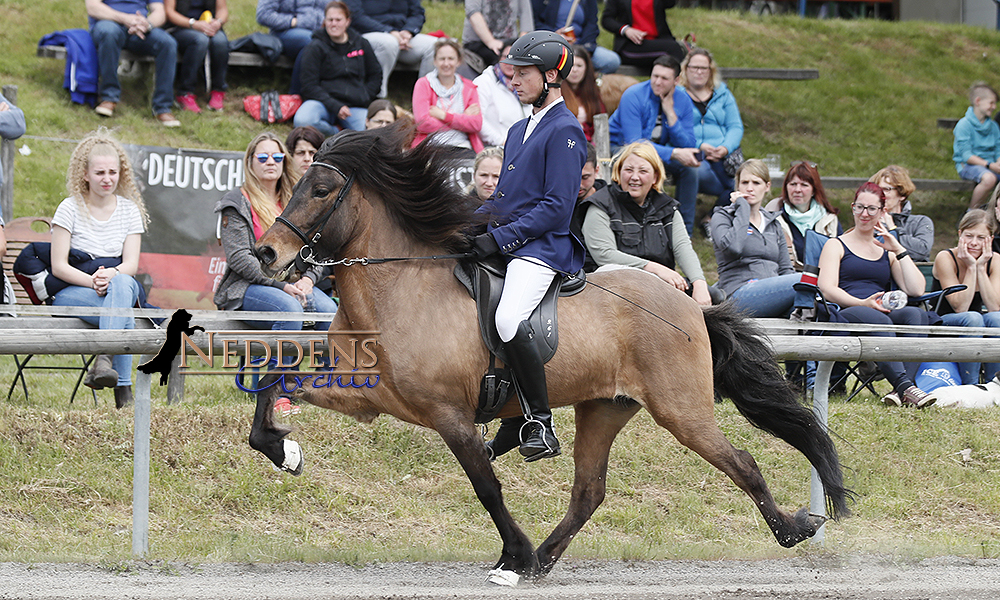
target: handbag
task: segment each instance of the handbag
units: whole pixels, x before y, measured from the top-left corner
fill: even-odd
[[[730,177],[734,177],[738,168],[745,162],[744,155],[740,146],[731,152],[725,157],[723,166],[726,174]]]
[[[282,95],[274,90],[270,90],[257,95],[248,96],[244,98],[244,110],[255,120],[268,123],[285,122],[291,119],[303,102],[300,95]]]

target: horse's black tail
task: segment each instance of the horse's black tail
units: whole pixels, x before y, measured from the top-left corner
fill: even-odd
[[[763,338],[763,333],[744,315],[727,302],[704,310],[712,351],[715,390],[718,394],[730,398],[741,414],[754,426],[783,440],[804,454],[817,471],[824,486],[828,513],[835,519],[850,515],[846,500],[854,494],[844,487],[842,473],[836,449],[827,431],[810,409],[799,402],[795,391],[785,379],[771,349]]]

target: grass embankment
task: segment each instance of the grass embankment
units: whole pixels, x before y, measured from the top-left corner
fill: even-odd
[[[150,545],[152,558],[193,561],[292,560],[494,560],[499,550],[495,531],[459,468],[435,434],[384,418],[369,426],[308,406],[293,420],[307,457],[307,471],[300,479],[277,473],[245,443],[253,406],[227,380],[190,377],[185,405],[165,407],[162,390],[154,388]],[[779,549],[749,500],[719,473],[641,415],[623,433],[612,454],[608,499],[569,548],[569,556],[611,558],[757,558],[816,552],[877,552],[909,557],[937,554],[1000,557],[1000,427],[993,412],[889,411],[869,399],[831,405],[831,425],[842,437],[839,446],[850,486],[860,494],[853,518],[827,527],[827,548]],[[998,33],[958,26],[872,21],[804,21],[795,17],[753,18],[734,13],[674,9],[670,18],[675,32],[694,31],[724,66],[819,67],[821,79],[807,82],[732,82],[747,128],[744,146],[748,156],[771,154],[817,160],[824,175],[865,175],[892,161],[909,166],[915,177],[956,178],[950,162],[951,134],[934,126],[938,116],[960,117],[965,109],[964,91],[971,80],[990,78],[1000,65]],[[132,416],[109,409],[111,392],[102,392],[96,409],[85,394],[68,406],[69,376],[33,372],[30,404],[17,393],[0,414],[0,561],[78,560],[116,562],[129,557]],[[6,38],[0,81],[19,85],[19,103],[27,110],[30,135],[75,140],[99,125],[112,125],[126,143],[240,150],[261,126],[241,112],[241,96],[287,85],[287,73],[233,69],[225,114],[181,115],[184,127],[166,131],[149,118],[148,79],[126,80],[124,101],[114,121],[102,120],[87,108],[71,105],[61,86],[63,64],[33,57],[36,40],[53,29],[85,26],[81,4],[3,0],[0,5]],[[571,412],[556,414],[568,456],[527,466],[512,455],[497,462],[507,501],[533,540],[540,541],[563,516],[571,483]],[[731,441],[754,454],[779,503],[791,510],[808,500],[808,469],[800,454],[749,427],[728,403],[718,406],[718,418]],[[30,139],[31,156],[17,156],[15,216],[51,214],[62,196],[70,143]],[[937,218],[939,248],[953,241],[952,228],[966,202],[960,195],[917,193],[918,210]],[[428,3],[429,28],[459,33],[462,9],[450,3]],[[230,38],[253,31],[253,2],[234,3]],[[403,77],[393,85],[392,97],[405,103],[409,90]],[[11,360],[0,361],[0,382],[13,378]],[[711,251],[699,236],[695,240],[711,272]],[[971,447],[969,463],[954,454]]]

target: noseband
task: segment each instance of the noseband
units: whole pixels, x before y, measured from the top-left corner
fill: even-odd
[[[345,182],[333,203],[308,230],[304,233],[294,224],[280,215],[274,220],[285,225],[303,241],[304,245],[300,250],[296,261],[313,262],[315,254],[314,246],[320,240],[322,231],[333,214],[341,204],[353,186],[355,175],[355,171],[348,177],[336,166],[320,162],[313,162],[311,166],[317,166],[333,170],[343,178]],[[303,255],[305,251],[309,251],[307,255]]]

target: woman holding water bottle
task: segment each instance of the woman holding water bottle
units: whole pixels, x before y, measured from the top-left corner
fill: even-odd
[[[851,206],[855,228],[825,244],[819,262],[818,286],[826,299],[840,306],[839,316],[848,322],[882,325],[930,325],[929,313],[919,308],[905,305],[905,295],[918,296],[924,293],[925,279],[901,243],[885,229],[882,219],[885,208],[885,193],[876,183],[866,182],[859,187]],[[919,364],[888,361],[876,363],[894,390],[883,398],[885,405],[924,408],[933,404],[937,398],[915,386],[914,381]],[[894,337],[895,333],[873,332],[868,335]],[[903,294],[889,292],[894,283]]]

